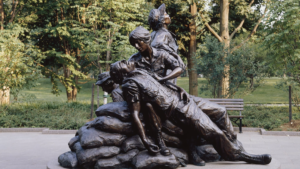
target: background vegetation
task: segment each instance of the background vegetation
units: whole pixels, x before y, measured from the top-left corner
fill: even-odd
[[[300,4],[298,0],[206,0],[202,1],[186,0],[61,0],[54,1],[46,0],[0,0],[0,119],[0,127],[45,127],[70,129],[78,127],[88,120],[90,111],[91,87],[95,80],[90,78],[109,70],[109,64],[118,60],[128,58],[137,51],[129,44],[128,35],[132,30],[141,25],[148,28],[147,17],[151,9],[165,3],[172,22],[168,29],[176,34],[179,47],[179,53],[188,66],[185,76],[178,80],[178,84],[191,94],[209,98],[218,97],[243,98],[247,104],[286,104],[288,100],[288,86],[292,86],[292,99],[296,107],[295,112],[299,111],[300,99],[300,17]],[[286,122],[286,108],[246,107],[246,113],[245,126],[262,126],[268,129],[277,128],[279,124]],[[100,89],[99,99],[101,105],[103,93]],[[11,105],[4,104],[6,100],[11,100]],[[199,73],[205,78],[196,78]],[[298,118],[297,112],[294,118]]]

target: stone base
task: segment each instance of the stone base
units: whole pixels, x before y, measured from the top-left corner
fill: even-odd
[[[267,165],[247,164],[249,163],[241,162],[237,162],[223,161],[206,163],[206,165],[205,166],[201,166],[187,165],[187,167],[181,167],[177,169],[281,169],[281,165],[280,162],[275,159],[272,159],[271,163]],[[66,169],[62,167],[61,167],[58,162],[57,159],[52,159],[54,160],[49,161],[47,165],[47,169]]]

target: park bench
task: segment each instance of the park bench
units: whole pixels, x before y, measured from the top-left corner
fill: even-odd
[[[235,123],[239,126],[239,132],[242,133],[242,118],[244,117],[241,112],[244,110],[244,103],[243,99],[230,99],[212,98],[207,99],[212,102],[214,102],[220,105],[225,106],[226,110],[229,111],[239,111],[239,115],[229,115],[229,118]],[[239,124],[238,122],[239,120]]]

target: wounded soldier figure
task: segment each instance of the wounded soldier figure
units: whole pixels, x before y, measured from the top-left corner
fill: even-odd
[[[180,96],[180,93],[161,84],[150,75],[147,71],[136,68],[134,63],[123,60],[111,65],[110,72],[111,78],[118,84],[122,85],[123,95],[128,105],[133,118],[133,122],[137,128],[140,137],[144,145],[150,153],[157,153],[159,148],[148,140],[145,133],[145,130],[139,118],[140,111],[147,107],[147,103],[151,104],[154,110],[157,115],[166,118],[176,125],[183,129],[185,134],[195,137],[199,136],[205,139],[208,143],[212,144],[216,151],[220,154],[223,159],[231,161],[244,161],[257,164],[269,164],[272,158],[270,154],[255,155],[247,153],[242,146],[231,141],[226,135],[198,106],[194,99],[190,99],[188,103],[183,101]]]

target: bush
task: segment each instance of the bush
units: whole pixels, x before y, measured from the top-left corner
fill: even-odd
[[[243,124],[244,127],[256,127],[263,128],[267,130],[271,130],[277,128],[281,125],[289,122],[289,108],[287,107],[274,107],[254,106],[245,106],[243,111],[242,114],[244,115]],[[293,120],[295,120],[300,119],[300,113],[296,111],[298,110],[295,108],[293,110]],[[230,115],[238,114],[238,112],[234,111],[236,112],[229,112]]]
[[[17,103],[19,104],[13,104],[9,106],[0,108],[0,127],[5,128],[13,128],[29,127],[36,128],[45,127],[53,129],[78,129],[87,122],[90,117],[90,106],[91,105],[77,102],[69,103],[55,103],[40,102],[36,103],[24,104]]]

